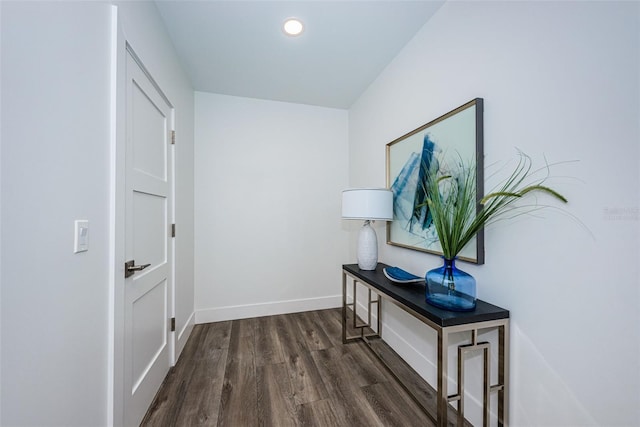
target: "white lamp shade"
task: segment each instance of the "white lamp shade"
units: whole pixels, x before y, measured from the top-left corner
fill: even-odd
[[[376,188],[366,189],[350,189],[342,191],[342,218],[347,219],[380,220],[391,221],[393,218],[393,194],[389,189]]]

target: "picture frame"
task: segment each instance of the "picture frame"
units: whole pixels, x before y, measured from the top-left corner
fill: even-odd
[[[484,194],[483,135],[483,98],[476,98],[394,140],[386,145],[386,176],[387,186],[393,193],[393,220],[387,223],[387,244],[438,255],[443,255],[434,226],[430,224],[424,211],[429,208],[419,206],[424,200],[424,189],[419,183],[430,163],[435,162],[440,165],[464,162],[475,166],[476,184],[476,200],[480,201]],[[461,260],[477,264],[484,264],[484,229],[457,255]],[[481,209],[478,202],[477,210]]]

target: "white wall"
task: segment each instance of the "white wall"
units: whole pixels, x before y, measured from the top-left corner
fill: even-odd
[[[108,396],[109,305],[110,67],[111,6],[107,3],[89,2],[3,2],[1,6],[1,87],[2,93],[1,238],[1,420],[1,425],[106,425],[109,419]],[[193,92],[180,69],[153,3],[143,1],[130,4],[121,4],[121,17],[131,43],[176,107],[178,138],[182,148],[177,149],[178,220],[184,236],[177,240],[177,305],[178,325],[184,325],[193,312],[193,227],[192,164]],[[88,252],[73,255],[73,223],[74,219],[88,219],[90,223],[90,248]]]
[[[340,216],[341,191],[347,185],[347,111],[341,110],[196,92],[195,123],[195,232],[196,322],[203,322],[338,306],[340,302],[340,266],[347,256],[349,233],[343,231]]]
[[[107,382],[109,174],[109,128],[110,12],[107,4],[31,3],[2,2],[2,240],[2,334],[2,397],[2,425],[98,425],[106,420]],[[73,255],[73,227],[75,219],[88,219],[90,223],[90,248],[88,252]]]
[[[639,218],[640,62],[640,4],[632,2],[447,2],[393,61],[351,109],[349,115],[350,185],[384,185],[385,173],[385,144],[475,97],[485,98],[485,165],[515,159],[515,146],[532,155],[539,166],[544,153],[551,161],[578,159],[578,163],[555,168],[556,175],[573,177],[548,182],[570,199],[565,211],[581,219],[593,236],[568,216],[551,210],[544,213],[544,219],[524,218],[486,230],[486,265],[459,265],[477,278],[479,297],[512,310],[511,421],[513,425],[636,425],[640,416]],[[424,333],[420,324],[397,310],[390,309],[383,314],[389,330],[388,339],[426,377],[432,377],[436,345],[434,335]],[[381,244],[381,260],[421,275],[441,262],[436,256]]]

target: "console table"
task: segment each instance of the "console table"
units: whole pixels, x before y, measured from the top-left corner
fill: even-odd
[[[464,360],[467,353],[473,351],[482,351],[484,363],[483,388],[483,426],[489,426],[489,395],[496,391],[498,395],[498,426],[508,426],[509,332],[509,311],[477,299],[476,310],[468,312],[454,312],[440,309],[425,302],[425,284],[397,284],[387,279],[383,272],[386,264],[378,263],[376,270],[370,271],[360,270],[356,264],[343,265],[342,278],[343,284],[342,324],[342,336],[344,344],[356,340],[362,340],[393,374],[392,370],[371,346],[369,338],[376,337],[381,338],[381,309],[382,301],[389,301],[415,317],[436,331],[438,339],[437,361],[437,413],[435,418],[403,383],[398,376],[394,375],[430,418],[439,426],[447,426],[449,402],[457,402],[457,426],[464,426]],[[449,334],[470,331],[470,343],[458,346],[457,381],[457,391],[449,396],[448,388],[449,370],[448,364]],[[490,342],[478,342],[478,331],[498,328],[498,384],[490,385]],[[356,312],[356,286],[357,282],[368,288],[367,321],[360,320]],[[347,335],[347,309],[353,310],[353,329],[360,332],[352,337]],[[352,301],[348,303],[347,292],[348,277],[353,281]],[[372,326],[372,309],[375,305],[377,329]],[[372,300],[372,292],[376,294],[376,298]]]

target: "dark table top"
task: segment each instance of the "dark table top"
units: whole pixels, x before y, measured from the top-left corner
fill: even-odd
[[[382,293],[406,306],[415,312],[425,317],[441,327],[446,327],[493,320],[505,319],[509,318],[509,311],[481,300],[477,299],[475,310],[466,312],[457,312],[445,310],[428,304],[425,299],[425,283],[399,284],[391,281],[384,275],[383,269],[389,265],[378,263],[376,270],[370,271],[360,270],[357,264],[343,264],[343,270],[369,284]]]

